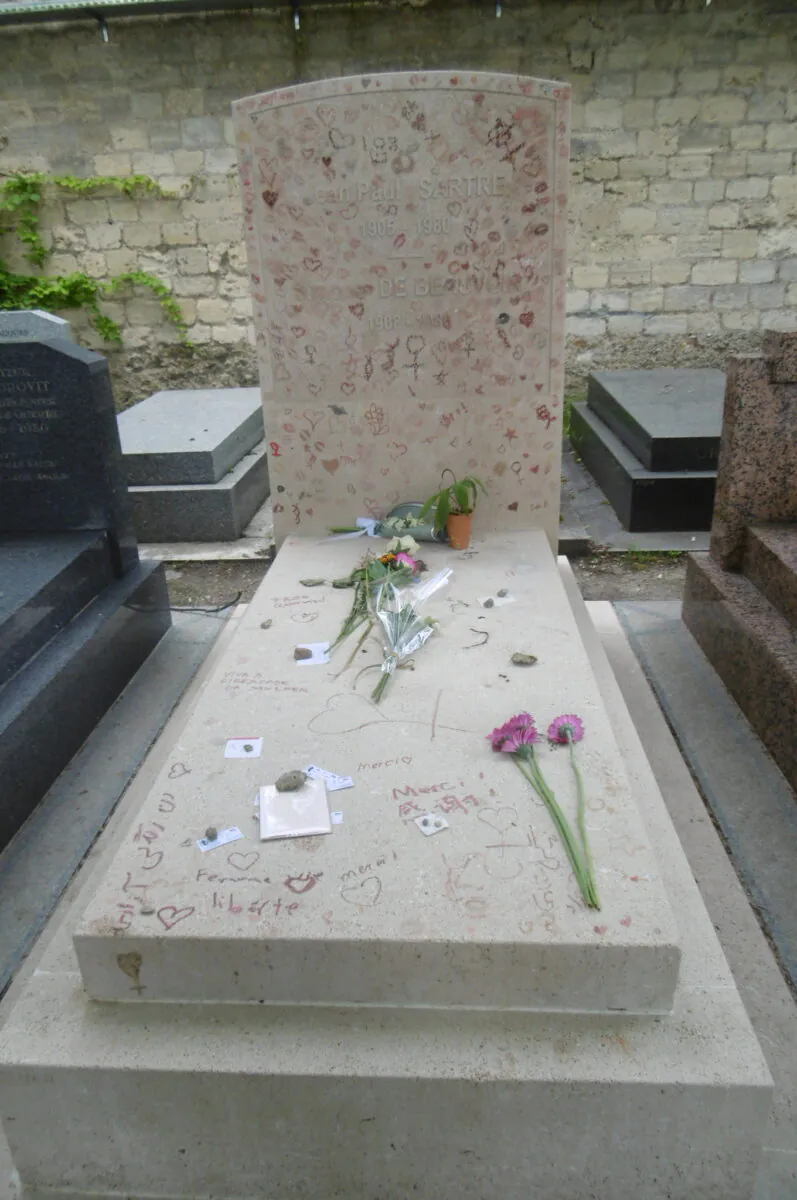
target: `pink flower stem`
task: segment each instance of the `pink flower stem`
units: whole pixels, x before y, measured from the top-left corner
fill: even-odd
[[[570,762],[576,785],[577,793],[577,822],[582,845],[583,857],[591,892],[595,900],[595,907],[600,908],[593,859],[590,850],[585,821],[585,793],[582,775],[576,761],[573,739],[568,729],[567,733]]]
[[[600,905],[593,884],[572,830],[552,791],[548,785],[533,754],[528,757],[513,756],[518,767],[543,801],[553,820],[559,834],[587,907],[599,909]]]

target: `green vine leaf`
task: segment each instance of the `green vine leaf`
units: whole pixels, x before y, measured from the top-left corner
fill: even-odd
[[[176,329],[183,344],[190,347],[187,327],[180,308],[169,287],[155,276],[140,270],[127,271],[102,282],[79,272],[61,276],[25,275],[11,271],[5,261],[0,257],[0,309],[35,308],[56,309],[81,308],[89,312],[91,325],[107,342],[122,345],[122,332],[118,323],[100,311],[100,301],[126,288],[137,286],[148,288],[158,300],[166,316]],[[40,172],[13,172],[0,183],[0,235],[15,234],[25,248],[25,258],[34,266],[43,266],[50,253],[41,235],[40,210],[48,186],[73,195],[86,195],[107,189],[131,197],[146,195],[169,199],[174,196],[147,175],[135,174],[126,177],[108,176],[48,176]]]

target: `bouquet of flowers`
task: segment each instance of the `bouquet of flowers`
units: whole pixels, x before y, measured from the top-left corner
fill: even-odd
[[[383,660],[380,679],[373,691],[372,698],[377,703],[381,700],[396,669],[410,658],[431,636],[435,630],[435,620],[421,614],[418,606],[447,583],[452,571],[445,568],[423,583],[417,582],[402,586],[393,572],[371,586],[370,599],[373,618],[380,628],[384,642]]]
[[[424,563],[412,556],[419,548],[412,538],[395,538],[382,556],[367,555],[349,576],[331,581],[334,588],[354,588],[354,593],[351,607],[331,648],[335,649],[362,625],[368,622],[363,641],[374,621],[369,602],[369,595],[372,588],[389,578],[397,584],[408,584],[426,569]]]

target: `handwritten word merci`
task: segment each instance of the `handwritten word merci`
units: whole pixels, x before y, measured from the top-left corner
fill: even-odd
[[[357,771],[373,770],[397,766],[400,764],[411,765],[413,758],[408,756],[370,763],[362,762],[358,764]]]
[[[442,782],[424,786],[412,786],[408,785],[393,788],[392,795],[394,800],[399,800],[409,796],[414,797],[427,794],[452,791],[454,786],[446,782]],[[460,782],[459,787],[464,789],[464,783]]]
[[[393,800],[399,802],[398,815],[403,821],[414,820],[417,815],[427,811],[429,805],[427,801],[423,807],[416,803],[418,796],[442,793],[433,805],[435,811],[449,814],[458,811],[466,813],[480,804],[479,799],[472,794],[463,794],[466,786],[460,781],[458,793],[454,791],[454,787],[445,782],[421,787],[406,786],[393,789]]]

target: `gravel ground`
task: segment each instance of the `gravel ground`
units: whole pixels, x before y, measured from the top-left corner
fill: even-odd
[[[687,556],[679,553],[660,553],[637,551],[609,552],[570,560],[581,592],[585,600],[680,600],[683,594]]]
[[[659,600],[673,600],[682,598],[687,557],[677,554],[662,554],[635,551],[631,552],[610,552],[570,560],[583,597],[588,600],[652,599]],[[172,604],[176,606],[201,606],[212,607],[250,600],[268,569],[270,561],[240,561],[166,563],[167,580]]]
[[[248,560],[244,561],[205,562],[165,562],[166,575],[171,604],[177,607],[210,607],[249,602],[270,566],[270,560]]]

